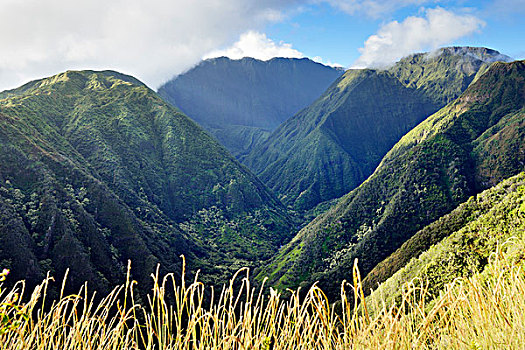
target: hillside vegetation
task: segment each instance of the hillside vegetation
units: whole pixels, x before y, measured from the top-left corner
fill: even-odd
[[[403,137],[385,157],[373,175],[360,186],[345,196],[328,212],[318,217],[298,233],[296,237],[277,254],[272,263],[263,268],[257,278],[269,277],[271,282],[282,287],[307,285],[317,280],[330,297],[338,296],[338,283],[347,277],[355,258],[359,258],[361,271],[366,275],[380,262],[386,258],[417,232],[468,199],[472,195],[504,179],[523,171],[525,162],[524,138],[525,62],[518,61],[511,63],[495,63],[455,101],[427,119]]]
[[[401,137],[427,117],[458,97],[487,66],[496,60],[508,60],[509,58],[493,50],[482,48],[453,48],[443,48],[436,53],[416,54],[403,59],[388,70],[349,70],[333,84],[324,94],[308,107],[286,121],[241,161],[251,169],[272,189],[278,193],[284,203],[298,210],[308,210],[325,201],[343,196],[358,186],[371,175],[383,157]]]
[[[71,287],[77,288],[87,280],[96,289],[107,290],[121,281],[126,260],[133,259],[134,278],[143,283],[159,262],[165,271],[180,271],[179,255],[185,254],[194,268],[203,268],[206,281],[213,283],[243,266],[252,266],[260,260],[268,258],[289,236],[293,223],[279,202],[258,179],[239,163],[209,135],[188,118],[166,103],[155,93],[134,78],[114,72],[69,71],[49,78],[32,82],[0,95],[0,266],[11,269],[14,280],[26,279],[30,285],[41,281],[47,271],[60,278],[67,268],[71,269]]]
[[[525,256],[520,243],[525,237],[525,173],[521,173],[471,198],[452,212],[437,220],[417,233],[392,255],[376,266],[364,281],[364,286],[376,287],[379,282],[381,286],[372,294],[371,298],[385,298],[390,301],[401,297],[403,287],[406,283],[418,280],[424,282],[428,297],[438,295],[447,284],[458,278],[466,278],[484,271],[494,254],[505,254],[505,258],[512,263],[523,263]],[[390,275],[394,271],[398,271],[382,284],[383,277]]]
[[[341,196],[364,181],[377,165],[382,157],[391,147],[393,143],[425,117],[435,110],[418,91],[407,89],[398,81],[387,73],[370,70],[348,70],[322,97],[279,127],[270,138],[254,150],[243,162],[249,167],[271,188],[280,194],[283,202],[297,209],[306,210],[315,206],[320,202]]]
[[[153,290],[147,302],[138,301],[133,292],[134,283],[128,279],[126,284],[116,288],[98,303],[93,302],[92,295],[86,286],[74,295],[66,295],[52,302],[51,309],[42,310],[40,305],[46,294],[49,279],[33,291],[29,302],[21,303],[18,294],[24,284],[19,284],[15,290],[0,292],[0,309],[4,315],[0,324],[0,343],[4,349],[26,348],[97,349],[321,349],[408,349],[523,348],[525,344],[525,258],[525,174],[521,175],[484,194],[489,196],[510,189],[514,189],[487,214],[479,215],[476,220],[483,228],[483,235],[477,235],[473,242],[483,242],[483,237],[489,237],[490,245],[475,243],[474,247],[483,247],[484,264],[472,270],[470,277],[460,277],[439,286],[440,294],[436,294],[435,274],[444,270],[425,269],[418,279],[399,284],[398,298],[393,300],[381,298],[383,289],[365,300],[358,268],[354,265],[352,283],[342,283],[339,303],[331,305],[319,286],[312,286],[303,298],[297,290],[288,300],[271,288],[269,295],[250,287],[248,272],[240,271],[213,301],[209,307],[203,307],[205,285],[197,281],[187,284],[171,275],[161,278],[158,273],[153,276]],[[471,267],[469,259],[454,259],[454,266]],[[477,256],[477,252],[461,249],[456,256]],[[236,280],[241,280],[240,289],[235,289]],[[450,242],[460,242],[451,236]],[[428,254],[436,256],[431,249]]]
[[[280,126],[265,142],[264,126],[250,124],[251,116],[239,125],[208,125],[208,129],[242,148],[260,143],[244,160],[259,171],[288,207],[263,183],[201,127],[135,78],[111,71],[68,71],[0,94],[0,349],[193,349],[460,349],[525,348],[525,61],[493,62],[509,58],[489,49],[453,47],[407,57],[388,70],[349,70],[311,105]],[[265,67],[289,73],[309,61],[276,59],[263,63],[246,59],[233,64],[225,59],[215,59],[195,68],[197,77],[210,64],[241,67],[242,74]],[[322,213],[299,231],[299,219]],[[350,189],[341,199],[333,198]]]

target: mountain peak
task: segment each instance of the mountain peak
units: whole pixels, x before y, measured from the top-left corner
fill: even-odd
[[[455,56],[470,57],[475,58],[481,61],[489,63],[500,61],[509,62],[513,60],[510,56],[505,55],[494,49],[484,47],[462,46],[452,46],[448,47],[443,47],[427,52],[421,52],[408,55],[400,59],[400,61],[409,60],[414,58],[423,56],[427,58],[434,58],[438,57],[442,55],[451,56]]]
[[[361,69],[349,69],[315,102],[285,122],[263,142],[252,150],[243,160],[265,183],[282,196],[282,201],[300,210],[310,209],[321,202],[342,196],[357,186],[372,173],[388,150],[409,130],[448,103],[458,98],[472,82],[490,66],[489,61],[502,57],[497,51],[483,48],[451,47],[436,51],[433,56],[429,53],[416,54],[403,59],[387,70]]]
[[[49,92],[49,89],[58,89],[61,91],[79,91],[86,88],[97,89],[115,87],[122,84],[146,87],[144,83],[133,77],[116,71],[108,70],[99,71],[89,70],[69,70],[49,77],[34,80],[27,83],[18,88],[4,91],[0,93],[0,99],[36,92],[42,93]]]
[[[492,63],[498,61],[509,62],[513,60],[512,58],[506,55],[502,54],[498,51],[493,49],[482,47],[458,46],[453,46],[451,47],[444,47],[428,54],[432,56],[435,52],[439,57],[439,55],[446,54],[461,56],[472,57],[484,62],[488,63]]]
[[[118,283],[118,272],[122,261],[133,259],[133,271],[145,279],[158,263],[174,272],[182,253],[194,266],[210,273],[210,279],[224,273],[236,262],[246,266],[267,258],[287,239],[292,223],[285,209],[267,188],[200,127],[161,99],[158,95],[134,78],[112,71],[69,71],[30,83],[0,96],[0,260],[13,259],[10,267],[19,279],[38,280],[48,269],[59,275],[69,266],[77,282],[82,284],[86,279],[96,287]],[[31,225],[25,210],[18,210],[27,204],[33,207]],[[6,221],[12,222],[17,228],[6,232]]]

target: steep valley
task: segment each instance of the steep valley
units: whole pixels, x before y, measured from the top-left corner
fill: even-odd
[[[406,57],[387,70],[349,70],[340,78],[314,103],[286,121],[263,142],[241,160],[279,195],[283,203],[299,211],[315,208],[320,203],[342,196],[358,186],[371,175],[382,159],[401,137],[426,118],[448,103],[453,101],[493,62],[498,60],[509,61],[510,58],[490,49],[466,47],[452,47],[441,49],[433,53],[416,54]]]
[[[391,254],[419,230],[455,208],[474,194],[524,170],[524,146],[525,61],[510,63],[494,63],[487,72],[480,76],[461,96],[406,134],[389,152],[383,159],[373,175],[357,188],[340,199],[337,204],[303,228],[289,244],[282,248],[271,264],[264,267],[257,278],[269,277],[271,282],[283,288],[309,284],[318,280],[327,294],[333,297],[339,294],[339,282],[346,278],[352,269],[355,257],[359,259],[361,271],[365,276],[380,262]]]

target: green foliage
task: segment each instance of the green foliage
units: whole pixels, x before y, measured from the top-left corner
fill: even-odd
[[[264,182],[281,195],[282,202],[300,210],[307,210],[314,207],[321,202],[338,197],[356,187],[372,173],[382,157],[398,138],[435,109],[417,92],[407,89],[394,78],[383,72],[349,70],[322,95],[315,103],[284,123],[262,144],[242,161],[257,173]]]
[[[416,234],[391,256],[376,267],[369,276],[369,286],[373,287],[370,282],[375,278],[375,282],[383,282],[377,277],[384,269],[392,276],[379,286],[372,296],[382,295],[387,301],[399,299],[405,284],[414,280],[426,281],[427,298],[433,298],[439,294],[447,284],[458,278],[466,278],[483,271],[489,263],[490,255],[504,253],[510,261],[518,263],[524,259],[523,253],[515,243],[515,239],[523,242],[525,229],[525,212],[523,208],[525,201],[525,173],[521,173],[470,199],[449,214],[441,218]],[[404,262],[398,264],[396,259],[400,259]]]

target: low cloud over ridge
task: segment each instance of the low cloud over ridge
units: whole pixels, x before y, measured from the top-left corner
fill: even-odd
[[[385,17],[401,8],[437,4],[442,0],[200,0],[73,0],[1,0],[0,5],[0,45],[3,49],[0,59],[0,91],[18,86],[30,80],[54,74],[69,69],[114,69],[137,77],[153,88],[198,63],[202,57],[222,55],[233,57],[251,56],[261,59],[267,59],[275,56],[304,57],[303,53],[289,43],[273,41],[264,34],[265,25],[291,17],[304,7],[327,4],[352,16]],[[424,16],[407,18],[401,22],[391,22],[381,26],[377,33],[369,37],[361,51],[361,56],[355,64],[361,66],[388,64],[413,51],[429,50],[452,42],[456,39],[479,30],[485,23],[470,14],[456,14],[441,8],[427,9]],[[325,52],[315,52],[325,59],[314,56],[313,60],[335,66]],[[497,0],[496,3],[518,3],[524,0]],[[306,52],[309,47],[300,47]]]
[[[426,9],[424,17],[410,16],[401,22],[395,21],[390,22],[380,27],[377,33],[369,37],[365,42],[364,47],[359,49],[361,55],[353,65],[354,68],[375,67],[385,67],[395,62],[406,55],[416,52],[433,50],[441,46],[449,44],[455,40],[479,31],[486,24],[481,20],[471,14],[456,14],[442,8],[438,7],[434,9]]]
[[[268,60],[274,57],[282,57],[301,58],[305,56],[299,51],[293,48],[291,44],[282,42],[277,43],[267,37],[266,34],[255,31],[249,31],[242,34],[239,40],[230,47],[223,50],[215,50],[204,56],[204,58],[210,58],[224,56],[234,59],[239,59],[245,57],[251,57],[262,60]]]
[[[247,30],[255,30],[281,18],[282,12],[287,10],[297,0],[230,0],[226,1],[206,0],[111,0],[45,0],[2,0],[0,6],[0,44],[3,49],[0,58],[0,90],[15,87],[29,80],[58,73],[67,69],[115,69],[138,77],[154,88],[174,74],[188,68],[200,60],[204,54],[228,43]]]

